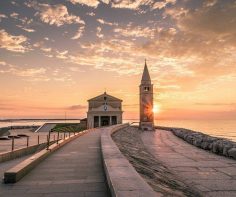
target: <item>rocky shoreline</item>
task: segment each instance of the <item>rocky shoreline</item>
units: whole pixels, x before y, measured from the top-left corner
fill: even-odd
[[[128,127],[118,131],[112,135],[113,140],[114,140],[122,153],[129,161],[133,166],[136,170],[153,189],[155,191],[162,194],[164,196],[176,196],[183,197],[181,196],[197,197],[202,195],[197,191],[187,185],[169,170],[163,163],[159,161],[151,154],[145,148],[140,136],[141,132],[138,128],[132,127]]]
[[[167,130],[170,131],[176,136],[193,145],[197,147],[214,153],[220,155],[234,159],[236,159],[236,142],[234,142],[224,138],[214,137],[200,132],[194,131],[187,129],[181,128],[161,127],[158,126],[157,129]]]

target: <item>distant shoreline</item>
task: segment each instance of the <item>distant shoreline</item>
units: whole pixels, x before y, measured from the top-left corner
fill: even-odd
[[[40,119],[32,119],[28,118],[30,119],[0,119],[0,122],[5,122],[20,121],[45,121],[43,120],[51,121],[49,120],[54,121],[58,121],[56,120],[62,121],[67,120],[65,121],[70,120],[80,120],[83,118],[79,119],[65,119],[61,118],[60,120],[60,118],[56,119],[44,119],[46,118]]]

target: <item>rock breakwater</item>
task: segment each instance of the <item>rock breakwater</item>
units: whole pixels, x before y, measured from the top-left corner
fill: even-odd
[[[236,159],[236,142],[231,141],[227,139],[223,138],[214,137],[200,132],[194,131],[187,129],[181,128],[161,127],[156,127],[156,128],[170,131],[176,136],[197,147],[205,150],[210,151],[216,154],[231,158]]]

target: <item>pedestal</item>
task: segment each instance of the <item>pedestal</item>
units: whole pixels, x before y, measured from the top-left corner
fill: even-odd
[[[140,122],[140,125],[139,126],[141,130],[146,131],[155,131],[155,129],[153,123],[154,122]]]

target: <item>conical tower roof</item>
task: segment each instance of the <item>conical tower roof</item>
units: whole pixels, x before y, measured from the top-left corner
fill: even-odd
[[[145,64],[143,73],[141,82],[143,82],[141,83],[145,82],[148,83],[146,82],[151,83],[151,80],[148,69],[146,62],[146,58],[145,60]]]

